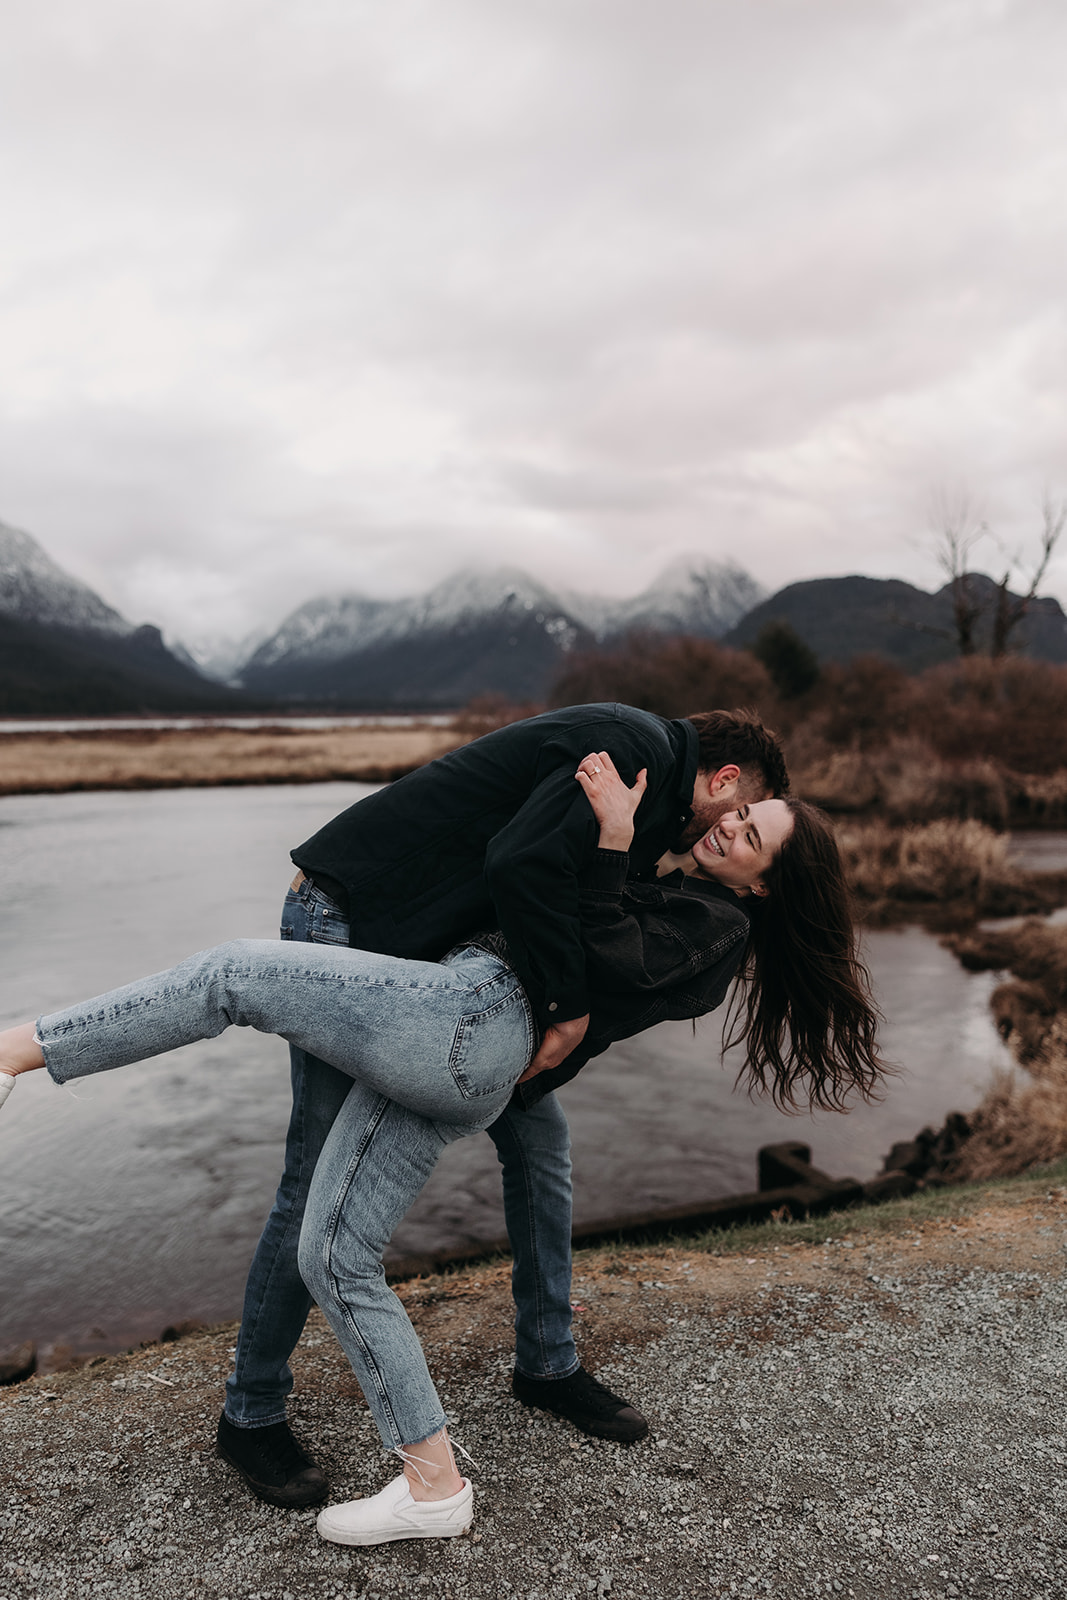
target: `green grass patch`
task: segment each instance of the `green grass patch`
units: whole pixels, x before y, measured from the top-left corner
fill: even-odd
[[[818,1244],[858,1233],[891,1234],[927,1220],[950,1219],[971,1215],[991,1203],[1023,1204],[1045,1198],[1050,1188],[1067,1184],[1067,1157],[1019,1176],[922,1190],[906,1198],[849,1208],[802,1221],[764,1222],[690,1233],[650,1231],[645,1240],[631,1238],[574,1252],[576,1261],[667,1247],[718,1255],[727,1255],[792,1244]]]

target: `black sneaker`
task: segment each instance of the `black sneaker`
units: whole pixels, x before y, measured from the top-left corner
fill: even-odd
[[[258,1428],[236,1428],[223,1414],[220,1418],[217,1436],[217,1453],[238,1471],[254,1494],[261,1500],[278,1507],[296,1509],[316,1505],[326,1498],[328,1488],[325,1475],[298,1443],[285,1421]]]
[[[643,1439],[649,1432],[649,1423],[633,1406],[611,1392],[580,1366],[575,1372],[562,1379],[530,1379],[516,1371],[512,1374],[512,1393],[522,1404],[549,1411],[570,1421],[581,1431],[595,1437],[628,1443]]]

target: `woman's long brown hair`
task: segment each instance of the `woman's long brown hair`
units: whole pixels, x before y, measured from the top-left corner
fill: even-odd
[[[813,1108],[844,1110],[851,1093],[871,1100],[886,1069],[878,1054],[875,1033],[879,1016],[871,998],[869,973],[857,956],[851,902],[837,846],[828,817],[806,802],[785,799],[793,817],[793,830],[762,877],[768,894],[745,901],[752,921],[741,991],[727,1021],[727,1045],[744,1044],[748,1056],[740,1075],[754,1089],[768,1091],[780,1109],[795,1109],[805,1101]]]

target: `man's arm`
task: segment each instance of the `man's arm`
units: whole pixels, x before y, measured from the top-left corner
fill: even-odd
[[[579,875],[596,846],[598,829],[590,807],[574,777],[577,763],[568,754],[566,768],[553,771],[537,787],[516,814],[491,840],[486,852],[485,877],[500,925],[541,1028],[547,1029],[586,1017],[588,1006],[579,914]]]

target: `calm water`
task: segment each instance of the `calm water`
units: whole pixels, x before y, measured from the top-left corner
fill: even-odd
[[[22,1081],[0,1120],[0,1348],[26,1337],[69,1340],[81,1349],[115,1348],[184,1318],[216,1319],[238,1314],[245,1269],[276,1183],[288,1102],[287,1051],[280,1041],[232,1029],[228,1034],[152,1063],[59,1090],[42,1073]],[[339,783],[307,786],[17,797],[0,800],[0,870],[6,913],[0,938],[0,1025],[8,1025],[160,968],[195,950],[236,935],[271,937],[291,869],[287,849],[369,788]],[[577,1219],[583,1222],[755,1188],[756,1148],[775,1139],[803,1137],[818,1164],[835,1175],[872,1176],[892,1143],[975,1103],[995,1070],[1011,1064],[990,1023],[987,1003],[995,975],[968,976],[928,935],[909,929],[872,935],[868,951],[886,1023],[885,1049],[904,1069],[881,1105],[842,1117],[786,1118],[732,1090],[733,1071],[720,1063],[718,1023],[664,1025],[590,1065],[562,1095],[574,1132]],[[395,1242],[402,1251],[454,1248],[503,1233],[495,1155],[487,1137],[453,1144]]]

